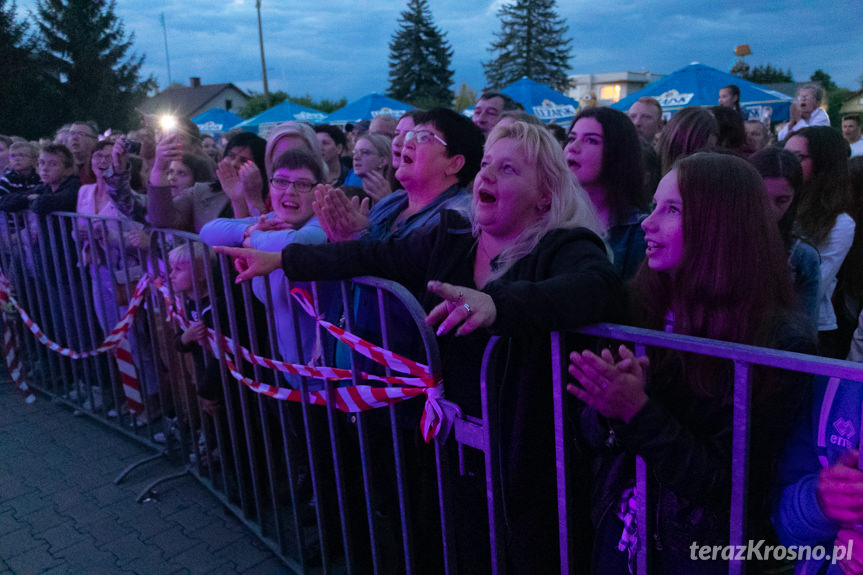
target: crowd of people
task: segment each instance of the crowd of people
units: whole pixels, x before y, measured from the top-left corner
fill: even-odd
[[[115,137],[84,121],[73,123],[42,145],[0,135],[0,211],[27,213],[29,234],[46,232],[45,215],[61,211],[128,221],[121,238],[98,232],[81,218],[79,260],[90,272],[93,301],[116,297],[116,270],[123,270],[132,285],[147,265],[140,258],[153,227],[188,232],[234,260],[236,283],[251,280],[263,326],[271,325],[278,359],[295,364],[316,360],[314,319],[292,317],[286,284],[374,275],[402,283],[421,303],[438,335],[446,397],[470,416],[481,416],[480,376],[484,351],[492,335],[504,337],[507,349],[488,365],[500,394],[500,445],[506,560],[513,573],[552,572],[559,564],[559,553],[549,334],[603,321],[841,359],[863,360],[863,160],[859,116],[843,117],[842,131],[830,128],[818,85],[801,86],[789,121],[780,127],[743,119],[737,85],[722,88],[715,108],[684,108],[666,121],[658,101],[642,97],[625,113],[604,107],[583,108],[568,127],[542,125],[503,93],[482,93],[470,119],[449,109],[417,110],[353,125],[348,133],[335,126],[285,122],[263,138],[247,132],[204,138],[189,120],[159,136],[149,127]],[[728,557],[695,558],[690,545],[725,545],[729,534],[734,374],[729,362],[654,349],[643,357],[622,345],[616,349],[571,349],[568,411],[580,503],[571,505],[585,573],[634,573],[636,553],[649,545],[654,573],[727,573]],[[765,369],[753,371],[747,528],[750,539],[794,545],[845,545],[850,552],[834,564],[809,558],[797,566],[809,573],[863,573],[863,475],[859,463],[863,385]],[[176,348],[194,356],[203,411],[217,418],[226,391],[207,356],[206,329],[227,320],[205,277],[205,256],[180,244],[164,259],[173,291],[186,295],[191,326],[177,333]],[[487,572],[490,551],[483,461],[467,457],[457,483],[456,553],[463,572]],[[635,455],[647,462],[654,511],[650,541],[638,541],[635,476]],[[357,288],[350,326],[360,336],[380,331],[375,293]],[[418,348],[405,313],[395,306],[387,319],[395,351],[410,356]],[[141,337],[129,343],[146,385],[155,379],[151,342]],[[107,333],[129,303],[104,302],[97,322]],[[340,296],[323,287],[316,297],[333,302],[327,313],[337,319]],[[50,280],[59,303],[69,300],[59,282]],[[778,567],[768,561],[747,566],[751,573]],[[336,348],[328,359],[337,365],[351,365]],[[298,376],[284,376],[280,384],[298,389]]]

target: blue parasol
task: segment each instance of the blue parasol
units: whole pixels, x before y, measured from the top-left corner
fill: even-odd
[[[718,91],[726,85],[733,84],[737,85],[741,91],[740,102],[745,119],[767,122],[786,121],[789,116],[789,106],[793,99],[789,96],[703,64],[694,63],[678,70],[615,103],[611,107],[625,112],[639,97],[648,96],[657,99],[662,107],[664,116],[669,117],[684,107],[691,106],[704,107],[718,105]]]

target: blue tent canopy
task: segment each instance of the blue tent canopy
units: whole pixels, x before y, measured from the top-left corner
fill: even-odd
[[[196,124],[201,133],[213,135],[227,132],[235,126],[243,121],[241,117],[229,111],[219,108],[211,108],[191,120]]]
[[[301,121],[316,124],[324,123],[327,119],[327,115],[320,111],[288,101],[286,101],[242,122],[236,126],[244,131],[255,133],[265,138],[270,131],[279,124],[289,121]]]
[[[524,106],[526,112],[535,116],[544,122],[549,123],[569,124],[577,113],[578,105],[577,101],[527,77],[524,77],[502,89],[501,93],[505,94]]]
[[[625,112],[639,97],[648,96],[657,99],[661,106],[665,115],[670,116],[686,106],[697,106],[701,107],[717,105],[719,90],[726,85],[733,84],[737,85],[741,91],[740,102],[745,119],[774,122],[787,120],[789,116],[789,107],[793,99],[789,96],[742,79],[717,69],[701,64],[693,63],[672,73],[615,103],[611,107]]]
[[[574,119],[579,105],[577,101],[527,77],[524,77],[499,91],[524,106],[526,112],[535,116],[544,122],[568,125]],[[474,106],[470,106],[462,112],[465,116],[472,117]]]
[[[372,93],[348,104],[344,107],[331,113],[326,120],[331,124],[343,124],[368,120],[380,115],[390,115],[397,118],[414,107],[380,94]]]

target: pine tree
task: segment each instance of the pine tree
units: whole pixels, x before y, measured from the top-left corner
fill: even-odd
[[[122,23],[115,14],[115,0],[37,0],[37,20],[40,34],[44,45],[46,62],[52,74],[61,98],[56,104],[62,108],[66,121],[79,120],[94,120],[102,127],[126,129],[136,122],[135,108],[155,84],[154,78],[140,79],[140,71],[144,58],[130,53],[134,34],[127,38]]]
[[[393,34],[390,44],[390,85],[387,95],[398,100],[406,102],[418,107],[451,106],[454,96],[452,91],[453,73],[450,68],[453,51],[445,35],[434,25],[427,0],[409,0],[407,9],[402,12],[399,19],[400,28]]]
[[[3,80],[3,88],[0,92],[0,133],[34,139],[49,133],[55,128],[59,117],[52,105],[52,100],[43,67],[39,59],[36,44],[25,22],[16,22],[15,18],[16,6],[15,2],[7,3],[0,0],[0,76]]]
[[[501,31],[495,34],[496,39],[489,48],[494,57],[488,62],[483,63],[488,87],[499,89],[526,76],[535,81],[546,84],[559,91],[565,91],[570,85],[568,72],[572,40],[564,38],[569,29],[564,20],[557,15],[555,0],[517,0],[503,5],[497,13],[501,21]]]

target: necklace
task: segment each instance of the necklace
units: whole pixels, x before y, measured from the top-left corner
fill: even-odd
[[[496,255],[493,257],[489,254],[484,244],[480,240],[480,238],[477,239],[477,244],[479,248],[488,261],[490,268],[492,272],[496,272],[499,268],[500,264],[498,260],[500,254]]]

